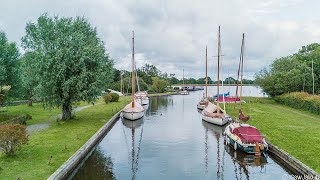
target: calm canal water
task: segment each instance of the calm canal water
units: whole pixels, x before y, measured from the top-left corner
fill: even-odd
[[[224,127],[216,126],[202,121],[201,115],[195,107],[203,92],[204,91],[197,91],[185,96],[180,95],[164,97],[159,97],[151,98],[150,105],[145,117],[137,121],[130,121],[121,119],[115,124],[113,128],[103,139],[92,154],[78,171],[73,178],[78,180],[87,179],[167,179],[234,179],[283,179],[283,177],[289,177],[289,173],[279,164],[269,157],[255,160],[254,156],[234,151],[233,148],[225,145],[223,135]]]

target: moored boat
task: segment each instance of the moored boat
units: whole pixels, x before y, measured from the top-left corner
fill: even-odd
[[[135,99],[142,105],[148,105],[149,103],[148,93],[145,91],[139,91],[135,93]]]
[[[242,100],[238,97],[228,97],[218,96],[216,99],[216,101],[222,102],[223,101],[226,103],[238,103],[243,102],[245,101],[240,101]]]
[[[136,100],[134,103],[134,107],[131,106],[133,106],[132,104],[133,102],[129,103],[131,104],[126,105],[122,111],[123,117],[129,120],[136,120],[142,118],[144,115],[144,111],[145,111],[141,104],[139,104]]]
[[[225,125],[230,119],[231,117],[228,115],[227,115],[225,111],[217,105],[212,104],[214,103],[208,102],[208,104],[206,108],[202,111],[202,118],[203,120],[208,122],[214,124],[221,126]]]
[[[209,101],[208,94],[208,90],[207,86],[208,82],[207,71],[207,45],[206,48],[206,64],[205,69],[206,69],[205,73],[206,71],[205,84],[205,93],[201,100],[200,101],[197,105],[197,108],[201,110],[202,110],[206,107],[207,107]]]
[[[134,93],[135,91],[134,89],[135,85],[134,76],[135,78],[134,71],[134,33],[133,31],[132,45],[133,43],[132,54],[132,99],[131,103],[130,103],[124,107],[123,111],[122,109],[122,114],[124,118],[131,120],[136,120],[141,118],[144,116],[144,112],[145,110],[140,103],[136,101]]]
[[[226,128],[224,133],[226,138],[226,142],[227,144],[232,146],[235,150],[240,149],[247,153],[265,153],[268,149],[268,145],[265,139],[256,127],[247,124],[243,124],[236,122],[234,122],[229,124]]]

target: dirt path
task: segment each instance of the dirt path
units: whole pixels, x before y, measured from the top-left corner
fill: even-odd
[[[49,127],[55,120],[55,119],[59,119],[60,118],[61,120],[62,114],[58,114],[60,115],[52,116],[51,119],[45,122],[37,124],[29,125],[27,127],[27,132],[29,135],[36,132],[40,131]],[[77,112],[81,111],[94,105],[85,105],[87,106],[84,106],[78,107],[73,110],[74,113]],[[99,105],[103,103],[99,103],[95,104],[95,105]]]

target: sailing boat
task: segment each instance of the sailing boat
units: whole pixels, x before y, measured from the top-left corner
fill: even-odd
[[[208,81],[207,72],[207,45],[206,47],[206,72],[205,87],[205,97],[204,95],[198,104],[197,103],[197,108],[202,110],[207,106],[209,101],[208,94],[207,85]]]
[[[132,102],[125,106],[123,110],[122,111],[123,116],[127,119],[132,120],[136,120],[144,116],[144,109],[141,104],[138,103],[134,97],[135,91],[135,82],[134,65],[134,32],[133,30],[132,45]]]
[[[185,87],[184,80],[184,68],[183,70],[183,84],[182,88],[180,92],[181,95],[187,95],[190,93],[187,91],[187,87]]]
[[[135,94],[135,98],[142,106],[147,105],[149,104],[149,100],[147,91],[140,91],[139,81],[137,71],[136,74],[136,79],[138,90]]]
[[[222,126],[227,123],[230,118],[228,114],[227,116],[225,109],[222,109],[219,104],[219,101],[217,101],[217,105],[215,105],[209,101],[207,106],[202,112],[202,119],[205,121],[218,125]],[[221,45],[220,36],[220,27],[219,25],[218,40],[218,79],[217,90],[217,94],[219,94],[220,78],[220,54],[221,48],[220,43]],[[223,95],[223,99],[224,101],[224,97]]]
[[[261,154],[266,152],[268,148],[268,144],[263,136],[256,127],[246,124],[242,124],[238,122],[231,122],[227,127],[225,131],[226,139],[227,144],[229,144],[233,146],[235,150],[240,149],[248,153],[255,153],[256,156],[260,156]],[[242,83],[243,69],[243,65],[244,37],[244,33],[243,35],[241,48],[240,63],[239,67],[241,67],[241,79],[240,94],[240,98],[242,95]],[[241,108],[241,103],[240,101],[239,119],[243,121],[247,121],[251,117],[243,115]]]

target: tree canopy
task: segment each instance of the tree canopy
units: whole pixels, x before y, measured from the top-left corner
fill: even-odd
[[[3,86],[11,86],[11,89],[9,93],[10,94],[18,93],[16,92],[19,87],[19,85],[18,80],[19,82],[19,52],[17,47],[15,43],[12,42],[8,42],[8,40],[5,34],[5,33],[0,31],[0,87]]]
[[[320,81],[319,77],[320,73],[320,44],[310,44],[309,46],[304,46],[295,54],[284,57],[279,58],[275,60],[272,64],[269,69],[264,69],[257,73],[255,81],[265,92],[271,96],[275,96],[290,92],[303,91],[307,92],[312,93],[312,61],[314,61],[313,65],[314,67],[315,84],[316,92],[319,93],[317,89],[318,89]]]
[[[26,34],[22,39],[22,46],[26,52],[32,52],[36,59],[36,69],[33,77],[37,77],[39,89],[39,95],[45,106],[50,108],[57,107],[62,107],[62,120],[71,119],[72,103],[83,101],[92,102],[111,81],[113,76],[113,62],[109,57],[105,50],[104,44],[97,35],[96,29],[89,24],[86,19],[81,17],[71,18],[61,17],[49,17],[46,13],[38,18],[36,23],[29,22],[26,27]]]

